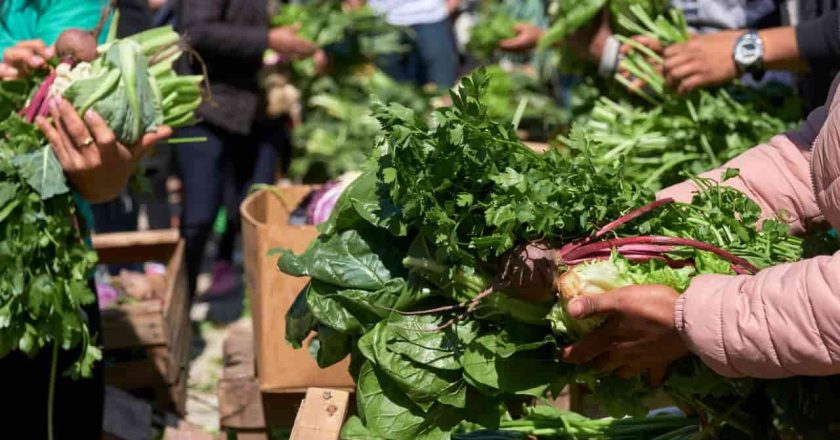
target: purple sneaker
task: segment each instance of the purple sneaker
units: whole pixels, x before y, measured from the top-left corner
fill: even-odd
[[[212,271],[212,281],[210,287],[202,294],[202,298],[217,298],[233,294],[239,286],[239,274],[229,262],[223,261],[219,261],[214,264]]]

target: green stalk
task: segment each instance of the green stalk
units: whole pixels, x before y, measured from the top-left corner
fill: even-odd
[[[137,65],[137,59],[134,52],[130,47],[123,45],[117,45],[120,65],[120,69],[123,73],[123,84],[128,105],[133,113],[137,116],[141,114],[138,92],[137,73],[142,67]],[[141,134],[143,129],[141,117],[134,118],[132,130],[133,136]]]
[[[54,339],[52,353],[48,389],[47,412],[47,422],[48,440],[54,440],[54,410],[55,392],[57,373],[57,365],[59,344]]]
[[[522,117],[528,104],[528,97],[526,96],[520,100],[513,118],[512,123],[514,129],[518,129]]]
[[[655,92],[661,97],[664,90],[663,84],[660,78],[643,71],[644,69],[640,67],[640,65],[634,57],[626,57],[621,63],[621,67],[627,70],[631,74],[640,79]]]
[[[632,93],[633,93],[640,97],[649,103],[653,105],[659,105],[660,103],[641,88],[637,87],[628,80],[620,74],[616,73],[613,78],[620,83]]]
[[[648,47],[642,44],[634,39],[630,38],[620,35],[617,36],[617,37],[621,43],[630,45],[633,49],[637,50],[642,53],[647,57],[654,60],[658,63],[663,63],[664,59],[660,55],[656,53]]]

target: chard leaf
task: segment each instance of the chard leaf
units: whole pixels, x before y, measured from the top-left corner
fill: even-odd
[[[494,334],[485,334],[475,339],[468,345],[462,361],[465,376],[469,378],[471,382],[487,390],[495,390],[503,393],[541,397],[554,384],[562,384],[566,379],[566,372],[556,359],[552,356],[547,356],[535,351],[528,351],[514,354],[506,358],[499,356],[497,352],[499,347],[498,336]]]
[[[352,351],[352,343],[350,338],[346,333],[342,333],[325,325],[318,325],[317,330],[317,335],[313,340],[310,349],[319,367],[326,368],[344,359]]]
[[[404,271],[401,265],[400,248],[390,241],[374,229],[347,230],[337,235],[319,236],[303,254],[296,256],[287,252],[282,255],[278,264],[283,272],[298,276],[309,276],[316,280],[342,287],[369,290],[383,289],[390,280],[402,276]]]
[[[302,347],[303,342],[316,327],[316,321],[306,298],[306,293],[308,289],[308,285],[298,295],[290,308],[286,313],[285,322],[285,339],[292,347],[297,349]]]
[[[448,431],[457,423],[459,417],[452,408],[437,403],[425,412],[418,407],[385,375],[367,361],[361,368],[357,385],[357,403],[360,413],[364,415],[365,426],[372,433],[391,440],[448,440],[450,436]]]
[[[361,335],[390,313],[399,300],[405,285],[404,281],[400,279],[389,280],[386,286],[379,290],[373,291],[358,289],[345,289],[315,280],[309,283],[306,293],[306,299],[315,318],[320,322],[342,332]]]
[[[362,421],[359,417],[354,415],[348,418],[348,419],[343,426],[341,431],[340,438],[344,440],[388,440],[385,438],[374,434],[365,427]]]
[[[148,70],[148,63],[139,44],[128,39],[117,41],[108,48],[104,65],[105,71],[96,77],[74,82],[65,92],[65,97],[73,103],[76,108],[86,109],[91,107],[106,120],[120,142],[129,146],[135,145],[145,133],[155,130],[163,121],[163,115],[157,95],[153,89]]]
[[[12,159],[12,163],[16,166],[20,174],[26,181],[39,195],[44,200],[49,199],[57,195],[64,194],[69,191],[64,175],[63,170],[51,147],[47,145],[38,150],[28,154],[18,156]]]
[[[403,317],[392,317],[388,345],[389,350],[396,352],[419,364],[439,369],[450,370],[461,370],[460,359],[466,346],[476,335],[478,328],[477,322],[471,321],[457,323],[446,329],[435,331],[428,330],[435,328],[441,324],[441,319],[434,316],[415,315]]]
[[[376,365],[378,371],[387,376],[408,397],[423,410],[427,411],[438,401],[442,401],[456,407],[464,407],[466,394],[460,371],[444,370],[433,368],[423,364],[414,362],[398,353],[391,351],[388,342],[392,332],[392,327],[400,324],[382,321],[370,332],[364,335],[360,340],[358,346],[363,355]]]

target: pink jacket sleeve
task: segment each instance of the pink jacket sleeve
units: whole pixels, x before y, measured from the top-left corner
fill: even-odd
[[[719,169],[713,170],[700,175],[719,182],[725,168],[737,168],[741,172],[738,177],[726,181],[725,185],[743,192],[761,207],[763,217],[767,218],[783,214],[782,219],[789,224],[793,233],[800,234],[812,223],[821,221],[821,216],[812,187],[810,168],[810,148],[800,148],[791,140],[790,135],[777,135],[766,144],[759,145],[735,158]],[[671,197],[678,201],[689,202],[696,187],[693,182],[689,181],[664,189],[656,196],[660,198]]]
[[[769,268],[753,276],[708,275],[696,277],[675,305],[675,324],[688,347],[716,372],[731,377],[779,378],[797,375],[840,375],[840,253],[831,256],[819,257]],[[780,210],[787,211],[793,232],[801,233],[823,218],[811,180],[810,147],[815,143],[815,166],[838,168],[840,144],[840,112],[831,103],[826,130],[822,130],[828,111],[824,108],[813,112],[798,131],[773,138],[768,144],[758,146],[725,165],[741,169],[741,176],[725,183],[744,192],[761,206],[764,217],[768,217]],[[681,184],[663,191],[659,196],[687,200],[694,189],[691,184]],[[824,208],[827,194],[823,188],[818,196]],[[711,178],[719,178],[721,169],[706,174]],[[832,151],[829,164],[823,156],[825,151]],[[830,215],[837,210],[838,204],[825,212]]]

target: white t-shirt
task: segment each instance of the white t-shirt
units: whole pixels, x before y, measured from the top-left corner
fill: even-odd
[[[387,21],[393,25],[402,26],[409,26],[419,24],[426,24],[439,22],[447,18],[448,12],[445,0],[369,0],[368,3],[370,7],[381,14],[385,15]]]

